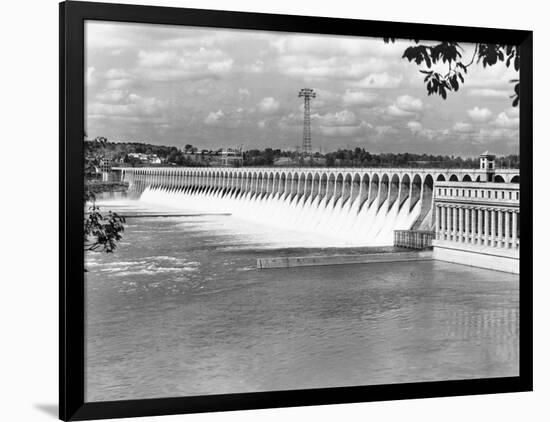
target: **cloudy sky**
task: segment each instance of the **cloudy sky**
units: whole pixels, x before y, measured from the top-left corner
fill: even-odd
[[[384,44],[382,39],[196,28],[187,27],[99,22],[87,22],[86,29],[86,129],[88,137],[104,136],[114,141],[139,141],[180,147],[189,143],[205,149],[242,145],[246,148],[295,148],[302,136],[303,102],[296,96],[302,87],[314,88],[318,97],[312,101],[312,143],[314,151],[360,146],[374,152],[417,152],[455,154],[471,156],[488,149],[498,154],[519,152],[519,110],[511,107],[512,84],[508,81],[519,76],[501,64],[484,70],[481,66],[471,66],[464,86],[445,100],[434,96],[428,97],[418,67],[400,58],[409,41]],[[466,44],[464,55],[469,58],[474,49]]]

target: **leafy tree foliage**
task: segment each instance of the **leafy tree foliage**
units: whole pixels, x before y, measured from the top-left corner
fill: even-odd
[[[463,57],[464,49],[459,43],[446,41],[434,44],[420,44],[420,40],[413,40],[415,44],[406,48],[402,57],[416,64],[421,67],[420,71],[424,76],[424,81],[429,95],[436,94],[446,99],[449,92],[458,91],[461,85],[465,84],[466,76],[470,67],[474,64],[481,64],[484,68],[494,65],[499,62],[504,62],[507,67],[513,66],[514,70],[519,71],[520,61],[519,47],[511,45],[476,43],[472,57]],[[513,106],[519,106],[520,79],[514,79],[509,82],[514,84],[513,93],[511,97]],[[445,65],[447,71],[439,72],[432,68],[439,64]],[[396,38],[384,38],[384,42],[393,43]]]
[[[171,147],[169,152],[165,159],[167,163],[183,166],[194,167],[204,165],[202,162],[189,158],[186,154],[194,154],[198,148],[187,145],[185,149],[186,153],[183,152],[179,149],[175,147]]]
[[[271,148],[267,148],[262,151],[257,149],[247,150],[243,155],[243,164],[246,166],[260,166],[264,165],[269,166],[274,164],[275,157],[276,152]],[[278,151],[278,156],[280,156],[280,150],[276,150]]]
[[[87,212],[84,221],[84,249],[87,251],[93,251],[109,253],[114,252],[117,247],[117,243],[122,239],[122,233],[124,230],[125,218],[109,210],[106,214],[101,212],[100,207],[96,205],[96,196],[88,181],[94,178],[96,173],[95,170],[100,164],[103,157],[92,153],[87,149],[85,143],[85,161],[84,170],[85,176],[84,203],[87,208]],[[107,140],[98,140],[99,143],[105,143]]]
[[[101,213],[100,209],[96,204],[94,199],[88,208],[89,212],[84,222],[84,248],[88,251],[94,251],[110,253],[114,252],[117,247],[117,242],[121,240],[125,221],[124,217],[116,213],[109,210],[106,215]]]

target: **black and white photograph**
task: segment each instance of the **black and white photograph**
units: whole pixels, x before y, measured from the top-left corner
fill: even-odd
[[[85,260],[85,401],[91,402],[507,377],[519,376],[520,121],[520,49],[514,45],[261,31],[89,20],[85,24],[84,236]]]
[[[550,25],[542,2],[395,0],[389,2],[208,0],[32,0],[3,4],[2,167],[2,398],[1,420],[28,422],[106,420],[153,422],[405,421],[409,422],[546,421],[550,389],[549,285],[547,274],[550,199],[547,172],[550,149],[547,132]]]

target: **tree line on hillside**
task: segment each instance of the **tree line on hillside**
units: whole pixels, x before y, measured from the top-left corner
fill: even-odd
[[[290,165],[337,167],[424,167],[447,168],[479,168],[479,157],[469,157],[465,158],[458,156],[407,153],[383,153],[377,154],[371,153],[363,148],[347,149],[342,149],[324,154],[316,152],[310,157],[302,157],[297,151],[283,151],[276,149],[267,148],[263,150],[254,149],[244,152],[244,166],[267,166],[276,165],[281,158],[287,158]],[[497,168],[519,168],[519,155],[513,154],[499,157],[495,160]]]
[[[285,158],[292,162],[297,162],[300,158],[300,153],[296,151],[290,151],[278,149],[266,148],[264,150],[254,149],[243,151],[243,166],[270,166],[275,164],[278,159]],[[321,156],[318,152],[317,156]]]
[[[479,168],[479,157],[463,157],[451,155],[418,154],[409,152],[401,153],[371,153],[363,148],[358,147],[353,149],[341,149],[323,154],[316,152],[310,157],[303,157],[298,151],[268,148],[262,149],[252,149],[243,151],[243,166],[271,166],[276,165],[303,166],[346,167],[423,167],[446,168]],[[111,142],[102,138],[101,140],[85,141],[85,150],[89,154],[132,165],[140,165],[139,160],[131,157],[130,153],[140,153],[150,155],[155,154],[161,159],[163,164],[191,167],[217,165],[210,163],[210,158],[218,154],[222,150],[200,150],[189,143],[182,149],[172,146],[165,146],[134,142]],[[516,153],[499,157],[495,160],[497,168],[519,168],[521,158]]]
[[[89,154],[95,156],[101,156],[110,160],[127,164],[134,166],[141,164],[140,160],[131,156],[132,153],[151,155],[156,155],[165,163],[181,166],[200,166],[204,164],[189,157],[198,153],[198,149],[192,145],[187,144],[183,150],[173,146],[156,145],[147,143],[131,142],[111,142],[104,138],[99,137],[91,141],[85,141],[85,151]]]
[[[336,151],[325,154],[326,164],[327,167],[336,167],[341,166],[348,167],[424,167],[447,168],[479,168],[479,157],[470,157],[464,158],[459,156],[449,155],[418,154],[406,152],[404,153],[386,153],[374,154],[370,153],[363,148],[356,148],[354,149],[340,149]],[[520,161],[519,155],[511,155],[501,156],[496,159],[496,164],[497,168],[519,168]]]

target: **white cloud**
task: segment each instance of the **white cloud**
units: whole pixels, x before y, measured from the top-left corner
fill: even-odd
[[[329,137],[344,137],[357,136],[363,134],[368,126],[367,123],[363,125],[353,126],[321,126],[320,129],[322,135]]]
[[[300,118],[297,114],[293,113],[281,117],[277,124],[280,129],[283,130],[294,130],[298,127],[300,126],[301,127],[303,121],[301,115]]]
[[[402,75],[396,76],[389,75],[389,74],[385,72],[383,73],[379,73],[371,74],[361,80],[357,84],[357,86],[372,88],[383,89],[388,88],[395,88],[399,87],[403,79]]]
[[[238,91],[238,95],[240,100],[244,100],[249,98],[251,94],[249,90],[245,88],[239,88]]]
[[[408,95],[403,95],[398,97],[396,101],[396,105],[402,110],[413,112],[420,112],[423,108],[423,102],[419,99],[412,97]]]
[[[318,123],[321,134],[328,137],[343,137],[358,136],[365,133],[368,129],[372,129],[372,125],[364,121],[360,120],[354,112],[349,110],[343,110],[332,113],[327,113],[323,115],[317,114],[312,115],[312,120]]]
[[[85,23],[85,29],[86,35],[85,40],[87,48],[96,49],[103,51],[107,49],[117,48],[116,49],[133,47],[135,41],[129,36],[128,31],[130,29],[128,26],[114,25],[110,22],[94,21],[89,21]]]
[[[208,70],[209,70],[215,73],[225,73],[232,69],[233,64],[233,60],[231,59],[224,59],[226,60],[212,62],[207,65]]]
[[[91,103],[88,109],[89,116],[105,118],[114,118],[119,117],[134,118],[157,117],[162,115],[162,112],[167,108],[167,103],[154,97],[143,97],[137,94],[117,92],[111,95],[105,94],[105,99],[109,102],[97,102]]]
[[[509,117],[507,113],[503,112],[501,112],[497,117],[494,122],[494,125],[501,128],[519,128],[519,117]]]
[[[518,78],[518,72],[514,71],[513,66],[506,67],[504,63],[500,62],[492,66],[483,67],[481,64],[472,66],[468,69],[468,74],[465,78],[465,87],[471,88],[492,89],[507,89],[511,91],[513,90],[513,85],[510,80]]]
[[[342,101],[344,105],[349,106],[364,106],[373,104],[377,99],[378,95],[374,93],[362,91],[355,91],[347,89],[342,97]]]
[[[102,102],[109,103],[116,103],[120,102],[128,97],[128,93],[126,91],[114,89],[115,90],[109,90],[103,91],[99,93],[96,95],[96,99]]]
[[[419,133],[421,136],[429,140],[432,140],[439,136],[439,132],[435,130],[431,129],[422,129]]]
[[[406,126],[411,130],[411,132],[415,133],[419,132],[423,129],[423,125],[419,122],[415,121],[409,121]]]
[[[381,136],[389,134],[396,134],[398,131],[394,127],[386,125],[379,125],[374,128],[375,131],[378,136]]]
[[[283,37],[277,37],[270,39],[270,45],[281,54],[310,55],[319,55],[323,56],[330,55],[334,56],[338,55],[342,55],[361,58],[377,56],[385,56],[389,57],[400,56],[406,42],[397,42],[393,44],[386,44],[380,39],[375,41],[353,37],[336,37],[300,34]]]
[[[394,104],[392,104],[388,107],[387,112],[390,115],[396,117],[411,117],[423,110],[423,102],[419,99],[412,97],[408,95],[402,95],[397,98]]]
[[[277,58],[277,68],[282,74],[290,76],[303,78],[307,80],[359,80],[374,72],[380,71],[386,68],[386,64],[378,59],[372,58],[353,59],[338,56],[328,57],[293,55],[283,55]]]
[[[157,67],[175,65],[178,60],[178,54],[174,51],[149,51],[140,50],[138,53],[138,66],[149,67]]]
[[[218,123],[224,116],[223,110],[219,110],[215,112],[210,112],[206,118],[204,119],[204,123],[208,125],[214,125]]]
[[[389,106],[388,107],[387,111],[389,115],[396,117],[410,117],[415,115],[415,113],[408,111],[400,109],[397,105],[393,104]]]
[[[272,97],[266,97],[261,100],[258,104],[258,108],[261,113],[268,114],[272,114],[276,112],[279,108],[279,102]]]
[[[86,72],[86,78],[85,78],[87,86],[92,86],[94,85],[96,81],[95,76],[95,67],[87,67]]]
[[[467,111],[467,113],[472,120],[479,123],[486,122],[490,120],[492,116],[492,112],[487,108],[480,108],[476,106],[472,109]]]
[[[461,133],[469,133],[473,131],[473,125],[469,123],[465,122],[456,122],[453,127],[453,131]]]
[[[193,28],[191,29],[180,29],[174,32],[167,38],[159,41],[159,45],[163,47],[187,49],[194,48],[198,46],[205,47],[226,47],[241,41],[251,39],[256,40],[264,38],[266,35],[253,32],[241,33],[238,31],[221,31],[217,30],[213,31],[206,29]]]
[[[209,49],[201,47],[198,49],[177,51],[148,51],[140,50],[138,54],[138,67],[136,73],[142,78],[157,81],[197,80],[204,79],[210,79],[229,72],[233,68],[234,60],[225,53],[218,49]]]
[[[134,76],[127,71],[123,69],[119,68],[111,68],[104,74],[105,82],[105,88],[109,90],[117,90],[129,87],[134,79]]]
[[[425,128],[420,122],[416,121],[409,121],[406,126],[410,131],[418,137],[423,138],[427,140],[433,141],[434,139],[441,140],[446,138],[450,135],[451,131],[447,129],[435,129]],[[461,123],[457,123],[455,126],[455,130],[460,129],[465,129],[467,124]]]
[[[474,88],[467,91],[470,96],[484,97],[495,98],[506,98],[510,97],[511,93],[507,90],[503,90],[486,88]]]
[[[119,68],[110,68],[105,74],[105,78],[110,79],[127,79],[131,77],[130,73],[127,71],[123,69]]]
[[[264,62],[261,60],[257,60],[254,62],[243,66],[243,70],[246,72],[253,73],[262,73],[264,70]]]
[[[511,117],[519,117],[519,107],[511,107],[506,110],[505,111],[506,114]]]
[[[132,80],[128,79],[113,79],[107,81],[105,87],[110,90],[116,90],[129,87],[132,83]]]
[[[321,126],[357,126],[360,122],[354,112],[347,110],[343,110],[338,112],[333,113],[329,113],[322,115],[316,114],[312,115],[312,120],[318,120]]]
[[[480,141],[488,141],[501,140],[505,139],[519,141],[519,131],[515,129],[511,128],[504,128],[496,128],[488,129],[484,128],[480,130],[477,136]]]
[[[317,110],[324,108],[325,109],[330,109],[332,110],[341,105],[342,101],[342,96],[341,94],[322,89],[317,89],[316,87],[315,91],[316,93],[316,97],[313,101],[312,107]],[[300,106],[303,111],[303,103],[301,103]]]

